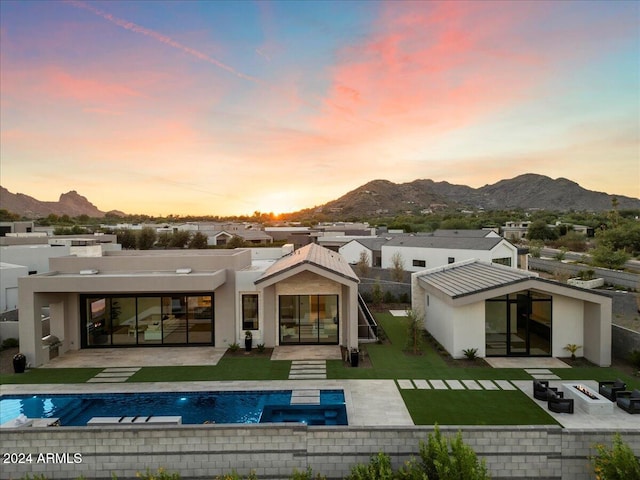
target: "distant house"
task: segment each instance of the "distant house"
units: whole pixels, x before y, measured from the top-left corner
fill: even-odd
[[[381,268],[392,268],[394,256],[401,259],[404,264],[403,268],[407,271],[414,272],[470,259],[477,259],[491,263],[491,262],[513,267],[517,267],[517,248],[506,240],[494,234],[488,232],[486,236],[478,237],[458,234],[453,236],[436,235],[432,236],[397,236],[386,242],[381,248]]]
[[[611,362],[611,322],[612,302],[609,296],[590,290],[579,288],[540,278],[534,273],[476,260],[471,260],[417,272],[412,275],[412,309],[424,314],[425,328],[454,358],[464,358],[464,350],[475,348],[479,357],[504,356],[518,356],[565,357],[569,354],[564,348],[568,343],[582,346],[579,353],[599,366],[609,366]]]
[[[351,264],[357,264],[360,260],[363,251],[368,261],[368,266],[373,267],[381,267],[382,263],[382,247],[389,239],[382,237],[361,237],[359,238],[350,240],[348,243],[339,248],[339,253]]]
[[[50,333],[61,339],[60,353],[80,349],[206,345],[224,347],[244,341],[244,330],[252,330],[254,343],[272,347],[280,345],[341,345],[349,349],[358,347],[358,315],[357,292],[359,279],[345,260],[338,254],[313,244],[295,251],[288,247],[251,249],[159,250],[108,252],[99,257],[64,257],[51,259],[50,272],[19,278],[20,344],[31,366],[39,366],[49,361],[48,351],[42,348],[42,311],[46,308],[50,315]]]

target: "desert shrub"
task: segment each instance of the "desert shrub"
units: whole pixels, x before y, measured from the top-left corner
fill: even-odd
[[[384,292],[383,298],[383,302],[387,304],[397,303],[397,299],[396,297],[392,292],[388,290]]]
[[[463,352],[465,356],[468,360],[475,360],[477,357],[477,353],[478,349],[476,348],[467,348],[469,349],[464,349]]]
[[[620,434],[616,433],[613,438],[612,449],[602,445],[596,445],[597,454],[592,460],[597,480],[619,480],[636,479],[640,478],[640,462],[635,456],[630,447],[622,441]]]
[[[421,441],[419,450],[420,462],[415,465],[421,467],[423,472],[429,480],[452,480],[456,479],[475,480],[485,480],[490,478],[484,461],[479,461],[473,449],[464,443],[460,431],[454,438],[449,440],[442,436],[436,424],[434,434],[429,434],[427,443]]]
[[[259,344],[258,343],[256,347],[259,353],[263,353],[265,350],[265,344],[263,343]]]
[[[640,350],[636,349],[632,350],[634,351],[631,351],[628,358],[631,364],[636,368],[640,370]]]
[[[237,352],[241,346],[236,342],[233,343],[229,344],[229,351],[231,351],[233,353]]]
[[[358,464],[352,467],[351,472],[346,478],[346,480],[394,480],[394,474],[389,456],[381,452],[376,455],[372,456],[368,464]]]
[[[19,346],[19,342],[18,339],[14,338],[8,338],[2,341],[2,349],[4,349],[15,348]]]
[[[303,471],[299,471],[295,468],[290,478],[292,480],[326,480],[326,477],[318,473],[314,475],[311,467],[307,467],[307,470]]]
[[[148,468],[144,473],[138,472],[136,473],[136,477],[145,480],[181,480],[180,474],[176,473],[168,473],[165,469],[161,467],[155,473],[151,472]]]

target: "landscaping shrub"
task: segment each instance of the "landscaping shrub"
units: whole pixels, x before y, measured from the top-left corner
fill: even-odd
[[[636,349],[632,351],[631,351],[629,355],[629,360],[632,365],[636,368],[640,370],[640,350]]]
[[[314,476],[313,472],[311,467],[307,467],[307,470],[301,472],[296,469],[295,468],[290,478],[292,480],[326,480],[326,477],[318,473]]]
[[[229,348],[228,346],[230,352],[234,353],[238,351],[240,347],[238,343],[236,342],[229,344]]]
[[[622,441],[620,434],[616,433],[613,438],[613,444],[611,449],[603,445],[595,445],[598,455],[592,458],[596,480],[621,480],[636,479],[640,478],[640,462],[635,456],[630,447]]]
[[[423,316],[412,310],[407,310],[407,342],[405,348],[408,351],[416,355],[422,352],[422,348],[424,339],[423,330],[424,332],[424,325]]]
[[[18,339],[14,338],[8,338],[4,340],[3,339],[2,346],[3,351],[4,349],[15,348],[19,346],[19,342]]]
[[[463,352],[467,359],[470,360],[475,360],[477,357],[477,353],[478,349],[476,348],[467,348],[469,349],[464,349]]]
[[[397,302],[397,299],[395,295],[390,291],[385,291],[383,297],[383,302],[387,304],[392,304]]]
[[[484,480],[490,478],[484,461],[479,461],[474,451],[462,441],[462,434],[458,432],[455,438],[448,440],[442,436],[436,424],[434,434],[429,434],[427,443],[420,442],[419,454],[421,461],[414,464],[416,468],[421,467],[422,471],[429,480],[455,480],[459,479],[472,480]]]
[[[371,457],[369,464],[358,464],[352,467],[351,472],[346,478],[346,480],[394,480],[394,474],[389,456],[381,452],[376,455]]]
[[[144,473],[138,472],[136,474],[136,478],[139,478],[143,480],[181,480],[180,474],[176,473],[168,473],[164,468],[160,467],[154,474],[148,468]],[[112,478],[116,478],[113,475]]]

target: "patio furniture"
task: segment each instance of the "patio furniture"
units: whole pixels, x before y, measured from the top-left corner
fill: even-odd
[[[621,379],[617,379],[614,381],[603,381],[599,382],[599,388],[598,392],[603,396],[613,402],[617,401],[616,400],[616,396],[618,392],[626,390],[626,385]]]
[[[567,399],[563,398],[563,392],[557,392],[550,390],[548,392],[548,409],[553,412],[558,413],[567,413],[574,414],[574,399]]]
[[[557,393],[557,388],[553,387],[549,387],[549,382],[545,380],[533,380],[533,390],[534,398],[538,400],[547,401],[548,399],[548,392],[551,391]]]
[[[623,391],[617,392],[616,400],[616,404],[621,408],[629,413],[634,414],[640,413],[640,391],[636,389],[632,391]]]

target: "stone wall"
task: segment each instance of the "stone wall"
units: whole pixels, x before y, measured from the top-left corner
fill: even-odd
[[[74,479],[83,475],[88,479],[109,479],[113,473],[120,479],[135,478],[135,472],[164,467],[170,472],[179,472],[183,479],[211,479],[235,469],[242,476],[254,470],[259,479],[287,479],[295,469],[302,471],[308,467],[332,479],[344,478],[355,463],[367,463],[370,457],[380,452],[389,453],[396,468],[418,452],[419,443],[433,431],[433,427],[307,427],[303,425],[270,424],[236,427],[225,425],[185,425],[171,428],[137,427],[93,428],[89,427],[31,428],[2,432],[1,447],[4,462],[0,471],[1,479],[21,478],[27,474],[44,474],[51,479]],[[440,427],[443,435],[452,436],[460,429],[465,442],[485,459],[493,478],[556,480],[573,480],[594,478],[589,462],[596,443],[610,444],[614,432],[564,430],[556,426],[508,426],[504,427]],[[620,431],[625,442],[636,452],[640,452],[640,431]],[[10,454],[31,454],[30,460]],[[28,463],[15,463],[22,459]]]

